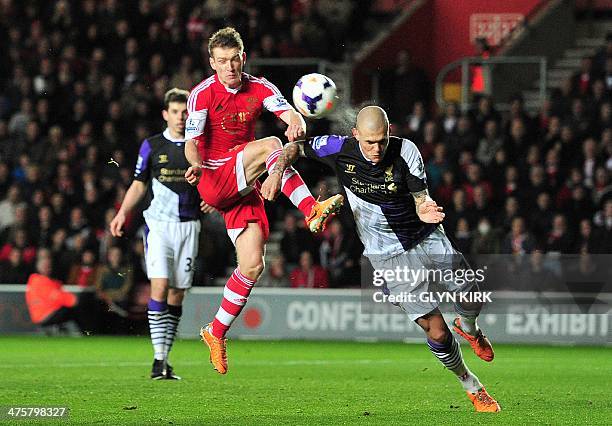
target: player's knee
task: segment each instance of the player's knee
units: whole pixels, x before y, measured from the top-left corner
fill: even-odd
[[[182,304],[184,297],[185,291],[181,289],[177,289],[171,288],[168,291],[168,295],[167,300],[170,305],[182,305]]]
[[[162,278],[152,278],[151,281],[151,297],[156,300],[165,300],[167,296],[169,288],[169,284],[168,279]]]
[[[279,138],[275,136],[271,136],[264,139],[264,142],[266,149],[267,152],[272,152],[274,151],[282,148],[282,143],[280,139]]]
[[[434,341],[438,343],[442,343],[446,342],[448,338],[448,334],[450,331],[445,327],[432,327],[427,331],[427,335],[429,339]]]
[[[259,259],[258,261],[254,261],[249,263],[245,265],[240,265],[240,271],[243,275],[249,279],[253,280],[257,280],[263,272],[264,268],[264,263],[263,259]]]

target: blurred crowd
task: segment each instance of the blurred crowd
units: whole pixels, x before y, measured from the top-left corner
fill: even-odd
[[[352,42],[367,7],[357,8],[354,2],[225,0],[140,1],[34,1],[0,0],[0,47],[5,54],[0,64],[0,283],[25,283],[42,252],[52,259],[52,275],[60,281],[95,290],[100,300],[121,308],[130,300],[147,299],[141,232],[142,218],[136,213],[128,219],[126,238],[112,239],[107,227],[130,184],[139,143],[147,136],[163,129],[161,114],[163,94],[171,86],[188,89],[212,72],[207,64],[206,39],[219,26],[234,25],[243,35],[250,58],[310,56],[341,59],[344,44]],[[455,104],[431,116],[431,91],[424,74],[410,63],[409,55],[400,56],[398,66],[389,71],[389,78],[415,89],[388,102],[394,134],[411,138],[423,152],[431,194],[446,211],[445,229],[465,254],[554,252],[567,253],[610,253],[612,238],[612,119],[610,98],[612,87],[612,39],[592,58],[585,58],[580,71],[562,85],[536,115],[526,113],[520,95],[512,98],[510,113],[497,113],[487,95],[478,99],[477,108],[463,115]],[[314,237],[306,229],[296,211],[283,201],[267,207],[281,243],[268,264],[262,285],[304,287],[358,286],[361,246],[346,211],[333,221],[323,235]],[[224,277],[234,253],[219,216],[205,215],[195,285],[208,285],[216,277]],[[329,171],[301,161],[297,165],[317,197],[337,191]],[[280,128],[265,121],[257,135],[279,134]]]
[[[540,269],[559,277],[559,255],[576,254],[611,254],[612,247],[612,32],[594,56],[582,58],[581,69],[561,84],[536,114],[526,112],[523,97],[518,93],[509,100],[510,108],[507,112],[497,112],[489,95],[477,96],[474,110],[462,113],[457,104],[450,104],[436,114],[431,114],[431,86],[424,71],[412,63],[408,51],[400,52],[391,68],[381,72],[381,102],[387,109],[392,122],[392,133],[415,141],[423,157],[431,195],[445,210],[444,228],[456,247],[474,262],[494,263],[496,259],[488,255],[513,255],[512,258],[497,257],[513,274],[523,269],[532,272],[531,283],[537,276],[544,289],[556,288],[552,282],[545,284]],[[293,218],[286,217],[280,255],[268,272],[271,285],[289,280],[292,286],[310,286],[319,272],[311,264],[314,257],[327,270],[328,279],[319,281],[321,286],[359,286],[359,246],[349,220],[336,221],[322,238],[315,239],[304,230],[297,229]],[[595,282],[602,277],[596,270],[605,263],[600,256],[593,261],[570,262],[565,266],[593,274]],[[497,282],[500,287],[529,290],[515,283]],[[325,173],[324,168],[314,171],[313,175]],[[281,280],[282,263],[287,271]]]
[[[37,255],[48,252],[53,261],[53,276],[64,282],[97,289],[99,298],[105,299],[108,285],[124,289],[113,297],[121,303],[138,292],[138,284],[147,282],[143,265],[142,218],[136,213],[126,223],[127,237],[120,240],[111,238],[108,226],[130,183],[139,144],[146,136],[164,130],[161,115],[163,95],[169,87],[189,89],[212,72],[208,66],[207,41],[211,33],[222,26],[231,25],[241,32],[250,58],[310,56],[338,58],[345,43],[358,32],[347,31],[368,8],[355,8],[351,1],[319,2],[306,0],[266,1],[200,0],[170,1],[142,0],[129,2],[86,0],[82,1],[2,0],[0,4],[0,49],[5,53],[0,65],[0,283],[24,283],[35,268]],[[200,266],[196,280],[198,284],[207,283],[216,276],[223,276],[233,254],[220,217],[204,217]],[[280,131],[277,127],[268,128],[264,125],[258,132],[265,134]],[[113,274],[121,277],[122,284],[108,282]]]
[[[394,124],[395,133],[409,138],[418,145],[424,159],[430,192],[435,200],[444,207],[447,214],[444,225],[460,250],[467,254],[500,253],[513,254],[530,253],[534,251],[566,253],[612,253],[612,33],[605,44],[593,57],[583,57],[581,69],[559,86],[536,114],[527,114],[522,96],[518,94],[509,99],[510,111],[503,113],[496,111],[490,97],[483,95],[478,98],[472,111],[462,114],[456,104],[450,104],[436,116],[429,116],[425,99],[416,100],[409,115]]]

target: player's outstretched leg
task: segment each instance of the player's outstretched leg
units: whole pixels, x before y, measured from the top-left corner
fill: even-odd
[[[477,356],[487,362],[491,362],[494,358],[494,351],[490,341],[483,333],[477,323],[477,318],[482,305],[479,304],[455,303],[455,309],[458,315],[453,322],[452,325],[454,331],[468,341],[474,352]]]
[[[501,410],[500,406],[494,398],[490,396],[475,374],[469,370],[463,360],[460,346],[448,328],[441,314],[437,310],[418,319],[417,323],[423,328],[427,335],[427,343],[430,350],[446,368],[454,373],[462,385],[477,412],[497,412]]]
[[[315,200],[307,186],[297,171],[293,167],[289,167],[284,171],[281,183],[281,191],[304,215],[308,226],[311,232],[317,233],[323,230],[330,217],[340,209],[344,200],[343,196],[338,194],[322,201]],[[279,157],[283,152],[281,141],[276,137],[269,137],[249,143],[245,148],[243,160],[247,182],[251,184],[266,171],[270,172],[274,169]]]
[[[310,191],[297,171],[293,167],[289,167],[284,171],[282,179],[281,190],[304,215],[307,224],[311,232],[316,233],[320,232],[324,229],[328,219],[339,210],[343,204],[344,198],[340,193],[322,201],[315,200]],[[266,159],[266,167],[269,173],[273,170],[279,157],[283,151],[281,147],[279,147],[271,152]]]
[[[214,368],[221,374],[226,374],[228,367],[226,341],[225,335],[246,304],[252,288],[263,271],[264,266],[263,257],[265,239],[262,231],[258,224],[251,222],[236,239],[236,249],[238,261],[238,266],[231,275],[224,289],[221,305],[213,321],[201,329],[200,334],[210,351],[210,360]]]

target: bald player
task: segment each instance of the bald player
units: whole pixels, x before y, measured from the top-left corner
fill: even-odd
[[[427,271],[409,280],[386,280],[383,290],[386,295],[405,296],[407,300],[396,304],[425,331],[429,348],[445,367],[456,375],[477,411],[486,412],[500,412],[500,406],[487,392],[479,380],[465,365],[459,345],[450,331],[438,307],[438,300],[429,296],[437,292],[474,294],[478,289],[473,281],[449,279],[445,271],[455,272],[461,268],[469,268],[460,252],[455,250],[446,236],[441,222],[445,218],[442,209],[429,197],[422,157],[414,143],[406,139],[389,136],[389,124],[386,112],[377,106],[367,106],[359,112],[351,137],[331,135],[313,137],[307,141],[298,141],[287,144],[275,167],[290,167],[300,155],[323,163],[332,168],[345,192],[357,226],[357,230],[364,247],[364,253],[377,271],[395,270]],[[453,324],[453,329],[469,342],[477,356],[489,362],[494,358],[493,347],[475,322],[483,303],[454,303],[458,315]],[[280,189],[280,175],[270,175],[262,185],[261,192],[265,199],[274,199]],[[429,276],[429,271],[442,272]]]

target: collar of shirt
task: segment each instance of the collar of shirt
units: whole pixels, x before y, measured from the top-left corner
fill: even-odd
[[[185,142],[184,138],[176,139],[172,137],[170,133],[169,128],[166,128],[163,133],[164,138],[165,138],[170,141],[176,143],[183,143]]]

